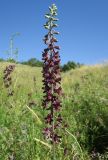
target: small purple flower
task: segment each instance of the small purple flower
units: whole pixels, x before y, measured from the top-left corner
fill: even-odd
[[[51,128],[45,128],[43,131],[43,133],[45,137],[45,138],[49,139],[51,136]]]
[[[45,117],[45,121],[46,123],[51,125],[51,124],[53,120],[52,114],[48,114],[46,118]]]
[[[61,106],[61,104],[60,100],[56,98],[53,102],[54,103],[52,103],[54,108],[56,111],[60,110]]]
[[[56,134],[54,134],[53,141],[56,143],[60,143],[61,141],[61,139],[62,137]]]

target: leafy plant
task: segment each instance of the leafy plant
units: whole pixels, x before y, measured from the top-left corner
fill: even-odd
[[[77,63],[73,61],[70,61],[68,62],[61,67],[62,71],[64,72],[69,71],[69,70],[78,68],[82,66],[84,64]]]
[[[6,87],[8,90],[8,96],[12,96],[14,92],[12,89],[12,85],[11,87],[12,83],[12,79],[11,75],[15,68],[15,65],[10,65],[5,67],[7,68],[4,70],[4,77],[3,77],[5,89]]]
[[[11,61],[11,60],[16,62],[18,59],[18,52],[19,52],[18,48],[14,49],[14,39],[15,37],[20,35],[20,33],[14,33],[16,34],[12,34],[10,38],[10,42],[9,51],[8,49],[5,53],[7,54],[7,60],[10,61]]]
[[[21,64],[28,65],[34,67],[42,67],[43,63],[35,58],[32,58],[27,61],[21,62]]]
[[[62,87],[61,89],[61,83],[60,64],[60,58],[58,49],[59,51],[60,47],[54,44],[58,42],[57,39],[56,40],[55,35],[60,34],[53,29],[58,26],[55,22],[59,20],[56,18],[57,14],[57,8],[55,4],[54,4],[50,7],[49,8],[50,12],[45,15],[45,17],[47,20],[46,24],[43,26],[48,30],[48,34],[45,35],[44,39],[44,43],[48,46],[44,51],[42,55],[43,58],[42,59],[44,63],[43,66],[43,86],[44,84],[43,89],[44,96],[43,103],[43,108],[47,110],[48,111],[48,115],[45,118],[45,122],[47,125],[46,129],[45,127],[43,133],[46,139],[50,141],[52,143],[53,147],[53,153],[55,144],[60,142],[61,140],[61,136],[59,132],[62,121],[62,118],[60,113],[61,105],[61,101],[60,99]],[[54,153],[53,154],[54,156]]]

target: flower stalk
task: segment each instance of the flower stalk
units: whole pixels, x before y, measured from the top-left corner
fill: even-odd
[[[58,25],[55,22],[59,20],[56,18],[57,14],[57,8],[55,4],[54,4],[50,7],[49,8],[49,13],[46,14],[45,17],[47,20],[46,24],[44,26],[48,31],[48,32],[44,37],[44,42],[47,46],[42,55],[43,65],[43,72],[42,70],[43,76],[43,91],[44,95],[43,98],[43,102],[42,104],[44,109],[48,111],[48,113],[46,117],[45,118],[45,124],[48,126],[44,129],[43,133],[45,138],[51,142],[53,146],[53,151],[55,152],[54,146],[62,141],[61,140],[61,135],[59,135],[60,127],[61,127],[62,119],[60,112],[61,108],[61,101],[60,99],[62,90],[61,85],[61,81],[60,58],[59,53],[60,47],[55,44],[59,41],[55,38],[55,35],[57,35],[60,33],[54,30]]]
[[[14,90],[13,92],[12,85],[12,79],[11,75],[15,68],[15,65],[10,65],[5,67],[7,68],[4,70],[4,75],[3,79],[5,88],[7,88],[8,92],[8,96],[13,96]]]

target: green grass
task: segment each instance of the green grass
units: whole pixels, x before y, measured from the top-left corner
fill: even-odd
[[[64,94],[62,100],[63,107],[62,112],[63,118],[68,125],[68,129],[61,131],[63,138],[62,142],[56,149],[56,160],[89,160],[94,159],[90,156],[95,147],[97,156],[97,160],[104,159],[108,159],[108,119],[108,66],[90,66],[88,67],[84,67],[64,73],[62,73],[62,86]],[[7,160],[11,159],[15,157],[15,160],[52,160],[52,151],[48,142],[43,139],[42,130],[44,126],[44,112],[42,108],[41,102],[43,94],[42,93],[42,81],[41,68],[36,68],[17,64],[15,70],[12,74],[13,81],[14,97],[7,97],[7,91],[3,84],[3,71],[8,63],[0,63],[0,160]],[[67,155],[64,157],[63,148],[68,148]],[[32,101],[35,105],[29,106]],[[36,80],[36,83],[34,83],[34,76]]]

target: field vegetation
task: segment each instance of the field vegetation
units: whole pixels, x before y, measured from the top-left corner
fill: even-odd
[[[67,129],[61,130],[63,136],[63,140],[57,147],[55,152],[57,160],[93,160],[91,159],[108,160],[108,65],[97,65],[95,66],[83,66],[74,70],[71,70],[62,74],[62,86],[63,90],[62,97],[62,115],[67,125]],[[43,139],[42,130],[44,126],[44,111],[42,107],[42,99],[43,95],[42,90],[42,67],[31,67],[26,65],[16,64],[15,69],[12,74],[12,90],[14,91],[12,96],[8,96],[8,90],[4,85],[4,81],[3,79],[4,75],[3,70],[10,64],[7,62],[0,62],[0,160],[50,160],[52,155],[51,146],[48,142]]]

